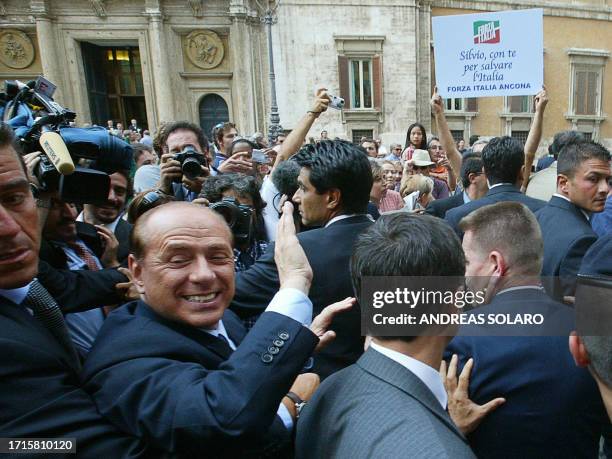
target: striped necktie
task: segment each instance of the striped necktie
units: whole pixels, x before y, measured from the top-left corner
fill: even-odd
[[[79,258],[84,261],[87,267],[91,271],[96,271],[100,269],[100,268],[94,256],[85,245],[81,242],[74,242],[68,243],[68,246],[73,249]]]

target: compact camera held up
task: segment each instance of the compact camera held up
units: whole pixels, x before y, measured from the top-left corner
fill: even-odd
[[[343,109],[345,104],[345,100],[342,98],[334,95],[328,94],[330,100],[329,107],[332,108],[339,110]]]

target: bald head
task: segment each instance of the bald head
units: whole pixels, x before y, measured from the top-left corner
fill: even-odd
[[[216,212],[204,206],[187,202],[168,202],[145,213],[135,222],[130,238],[131,253],[138,259],[144,258],[146,254],[147,242],[156,234],[172,231],[179,231],[183,228],[187,233],[191,228],[219,228],[227,234],[229,243],[233,246],[233,236],[230,229],[222,216]]]

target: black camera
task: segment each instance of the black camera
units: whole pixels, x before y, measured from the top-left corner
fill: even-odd
[[[14,129],[16,137],[20,140],[24,153],[43,151],[38,167],[34,172],[43,190],[48,191],[59,191],[61,199],[67,202],[99,204],[107,201],[110,185],[110,179],[107,174],[111,174],[120,170],[130,170],[132,162],[132,149],[130,145],[110,135],[104,128],[96,127],[84,129],[70,126],[77,114],[57,104],[52,98],[55,85],[40,76],[38,79],[25,84],[18,81],[5,81],[5,96],[0,98],[0,115]]]
[[[206,158],[203,154],[198,152],[193,146],[189,145],[185,147],[181,152],[174,155],[173,159],[181,163],[182,172],[184,176],[191,180],[195,179],[203,174],[201,166],[207,166]]]
[[[232,232],[237,243],[244,243],[250,240],[253,228],[252,227],[252,219],[253,209],[247,205],[239,204],[235,198],[231,197],[225,197],[220,201],[212,204],[208,207],[214,210],[223,216],[232,231]]]

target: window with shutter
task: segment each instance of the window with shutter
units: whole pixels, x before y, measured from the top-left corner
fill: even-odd
[[[509,96],[507,99],[507,105],[509,113],[533,113],[533,98],[530,96]]]
[[[478,110],[478,99],[476,98],[467,98],[466,101],[467,111],[470,112],[477,112]]]
[[[464,107],[465,105],[464,103],[465,99],[461,98],[449,98],[445,100],[446,105],[445,110],[448,112],[457,111],[455,112],[460,112],[464,111]]]
[[[374,89],[373,84],[372,59],[350,60],[349,72],[351,107],[355,109],[370,109],[374,108],[373,99]]]
[[[574,114],[579,115],[598,115],[599,110],[600,84],[600,76],[601,70],[596,68],[586,68],[576,67],[574,74],[573,102]]]

